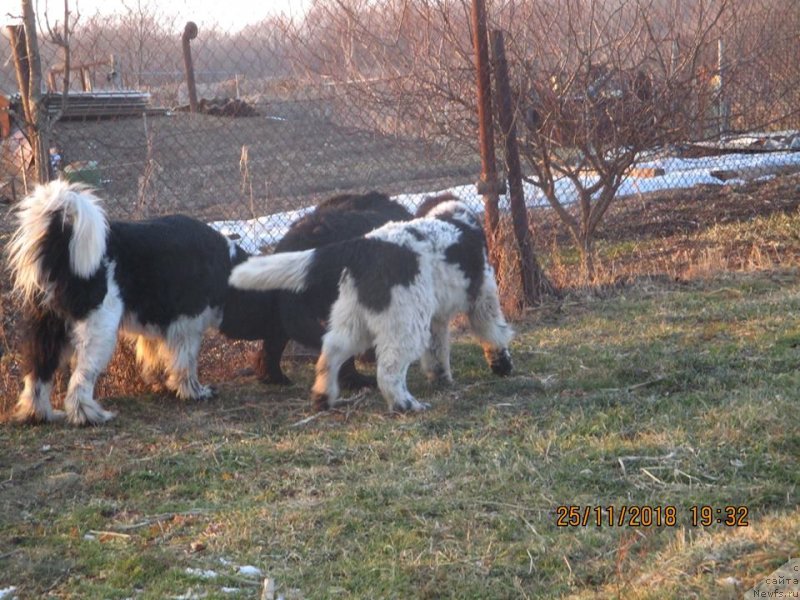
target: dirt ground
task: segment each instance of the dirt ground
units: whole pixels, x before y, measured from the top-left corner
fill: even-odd
[[[735,186],[706,186],[689,190],[677,190],[621,200],[612,205],[598,238],[598,248],[604,245],[627,248],[619,256],[601,261],[599,269],[611,272],[610,282],[626,286],[644,277],[666,277],[677,279],[688,276],[713,253],[716,266],[733,269],[748,268],[756,259],[762,264],[799,263],[798,245],[788,249],[767,237],[726,240],[724,248],[716,247],[709,237],[714,228],[738,222],[747,222],[758,216],[774,216],[797,213],[800,208],[800,174]],[[18,306],[8,292],[8,282],[5,274],[0,281],[2,300],[0,307],[0,386],[1,394],[0,414],[6,413],[13,406],[21,376],[17,359],[20,346],[20,320]],[[232,342],[215,333],[207,337],[201,355],[201,380],[211,382],[228,381],[247,372],[257,345],[253,342]],[[146,389],[134,369],[132,349],[121,343],[107,374],[101,378],[98,391],[99,396],[140,393]],[[539,256],[551,263],[555,248],[569,248],[569,234],[550,209],[537,209],[530,214]],[[561,265],[562,275],[558,282],[566,293],[570,292],[570,276],[575,270]],[[311,358],[300,350],[295,360],[310,362]]]
[[[348,125],[318,102],[265,102],[255,105],[257,116],[234,118],[176,112],[143,118],[123,118],[111,120],[60,122],[54,135],[67,163],[94,160],[111,215],[120,218],[182,211],[209,220],[252,217],[297,208],[344,190],[380,189],[389,193],[465,180],[479,172],[477,159],[406,139],[372,133]]]

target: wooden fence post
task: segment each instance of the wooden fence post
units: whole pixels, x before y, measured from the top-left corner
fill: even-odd
[[[34,178],[37,183],[45,183],[51,179],[51,170],[49,156],[49,122],[41,88],[42,84],[41,65],[36,28],[36,19],[32,0],[21,0],[23,24],[21,27],[10,27],[11,43],[19,89],[21,95],[28,140],[32,148],[35,168]]]

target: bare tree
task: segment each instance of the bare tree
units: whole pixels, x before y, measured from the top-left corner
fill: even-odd
[[[704,50],[718,30],[728,5],[728,0],[696,0],[682,24],[665,12],[669,4],[656,0],[620,0],[614,3],[597,0],[567,0],[555,3],[529,3],[512,20],[523,25],[515,28],[512,46],[520,82],[519,111],[523,123],[522,154],[529,168],[528,182],[538,188],[568,228],[581,254],[582,275],[590,282],[595,275],[594,241],[599,225],[638,157],[645,153],[685,138],[696,115],[692,114],[693,99],[698,95],[696,72]]]
[[[323,0],[315,3],[296,31],[297,66],[311,79],[320,78],[327,82],[346,106],[359,105],[355,117],[361,125],[394,135],[428,141],[443,154],[456,150],[474,156],[478,129],[471,24],[472,8],[468,0],[392,0],[376,3],[360,0]],[[522,279],[521,303],[540,301],[540,292],[550,289],[547,285],[533,285],[532,281],[542,282],[546,280],[539,268],[527,235],[518,234],[520,243],[501,250],[495,246],[499,217],[497,212],[495,182],[483,181],[480,187],[485,196],[487,236],[493,263],[498,266],[501,255],[511,257]],[[528,216],[520,202],[516,231],[529,229]],[[494,178],[494,157],[486,156],[482,177]],[[493,146],[490,137],[484,145]]]
[[[122,3],[125,10],[117,17],[116,30],[117,39],[116,43],[123,51],[125,69],[132,74],[132,79],[126,83],[139,89],[143,86],[145,73],[154,69],[154,65],[162,64],[165,49],[180,48],[170,30],[175,21],[175,17],[169,17],[159,12],[157,5],[149,0],[126,0]],[[178,60],[181,55],[176,53]]]
[[[490,28],[506,31],[508,60],[515,91],[514,103],[527,182],[540,191],[569,229],[580,252],[583,275],[590,281],[594,273],[594,239],[608,209],[635,163],[642,155],[707,132],[708,108],[718,106],[722,99],[716,55],[717,40],[748,23],[756,5],[784,0],[763,0],[758,3],[732,0],[497,0],[488,5]],[[299,62],[307,75],[335,82],[337,92],[362,108],[357,114],[380,129],[473,148],[477,129],[468,0],[388,0],[378,3],[361,0],[317,0],[303,23],[295,31]],[[726,66],[733,75],[741,58],[733,53]]]
[[[10,28],[12,49],[20,94],[25,128],[29,142],[33,150],[35,169],[35,180],[40,183],[50,180],[49,153],[49,143],[50,125],[42,92],[42,73],[35,12],[32,0],[21,0],[22,16],[22,27]]]
[[[52,26],[49,19],[48,5],[46,4],[44,13],[45,23],[46,39],[60,50],[63,61],[61,67],[63,69],[62,90],[61,107],[58,113],[50,118],[51,122],[57,121],[66,108],[70,86],[71,68],[71,46],[70,39],[73,31],[81,15],[77,14],[71,19],[72,14],[69,7],[69,0],[63,0],[63,21],[61,25],[57,19]]]

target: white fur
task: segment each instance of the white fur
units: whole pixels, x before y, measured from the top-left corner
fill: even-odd
[[[449,323],[458,312],[466,312],[475,333],[481,339],[487,361],[500,354],[510,361],[507,347],[514,334],[504,319],[500,306],[493,270],[484,253],[483,283],[475,299],[468,296],[469,281],[460,268],[444,259],[446,250],[460,240],[461,232],[456,226],[434,216],[446,214],[470,227],[479,228],[480,222],[461,202],[445,202],[431,212],[432,216],[408,222],[389,223],[365,236],[408,248],[417,255],[419,272],[410,285],[394,285],[390,291],[390,304],[385,310],[376,311],[362,304],[354,281],[346,269],[341,277],[338,297],[331,309],[328,331],[323,338],[322,351],[316,366],[316,377],[312,390],[314,396],[334,406],[338,398],[338,371],[345,360],[373,346],[376,350],[378,385],[390,410],[419,411],[428,408],[427,404],[417,401],[406,387],[407,370],[413,361],[422,359],[422,367],[429,379],[451,383]],[[233,271],[230,283],[244,289],[304,289],[308,267],[314,252],[333,251],[324,247],[315,251],[282,254],[251,259]],[[418,239],[420,231],[425,239]]]
[[[164,347],[167,357],[166,364],[168,376],[166,383],[167,388],[173,391],[180,399],[207,399],[213,395],[213,388],[200,384],[197,373],[197,359],[203,334],[208,327],[218,327],[222,318],[221,312],[209,307],[196,317],[180,317],[168,327]]]
[[[31,374],[27,374],[24,378],[24,387],[17,402],[12,418],[16,421],[44,421],[51,422],[65,419],[64,411],[57,411],[52,408],[50,401],[52,390],[52,383],[35,380]]]
[[[71,341],[74,350],[72,370],[63,406],[70,424],[99,424],[111,420],[116,414],[105,410],[94,398],[94,388],[98,377],[105,369],[113,354],[116,344],[118,331],[124,308],[117,286],[113,278],[114,268],[108,268],[107,275],[108,291],[101,305],[95,309],[84,319],[73,322]]]
[[[14,208],[13,215],[16,222],[16,229],[7,247],[8,264],[14,283],[14,288],[22,297],[25,302],[32,302],[37,293],[43,293],[46,298],[51,286],[47,274],[43,273],[38,248],[47,231],[54,213],[62,212],[71,223],[74,231],[70,246],[70,265],[75,274],[84,278],[90,277],[99,267],[105,254],[108,226],[105,214],[99,204],[100,200],[84,187],[58,180],[36,188]]]
[[[229,284],[236,288],[258,290],[283,289],[295,292],[305,291],[305,275],[313,255],[313,250],[306,251],[278,253],[273,255],[252,257],[238,266],[233,270],[229,279]]]

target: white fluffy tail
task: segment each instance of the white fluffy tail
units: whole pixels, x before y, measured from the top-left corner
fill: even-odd
[[[48,241],[48,234],[52,223],[60,222],[62,226],[57,233],[63,233],[63,225],[69,223],[72,227],[72,235],[69,241],[70,271],[80,278],[90,278],[100,266],[105,255],[108,224],[104,210],[100,207],[100,200],[82,185],[57,180],[36,187],[33,192],[19,203],[14,209],[16,229],[7,247],[8,263],[16,290],[26,302],[32,301],[37,293],[47,294],[50,284],[50,274],[46,272],[43,263],[43,252]]]
[[[233,269],[228,283],[233,287],[245,290],[285,290],[295,292],[300,292],[306,289],[306,279],[315,250],[278,253],[272,255],[252,257]]]

